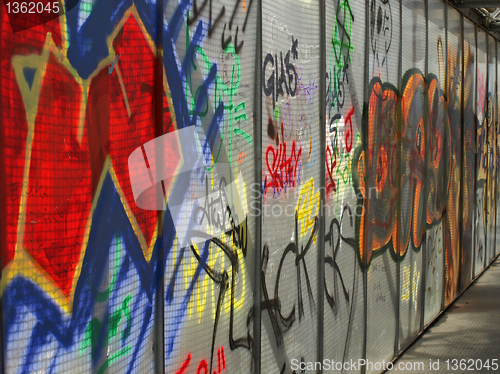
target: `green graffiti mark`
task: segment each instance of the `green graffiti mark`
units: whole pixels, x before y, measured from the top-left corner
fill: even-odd
[[[114,337],[117,333],[119,323],[122,317],[122,313],[125,315],[127,320],[126,327],[122,334],[122,338],[126,338],[130,334],[131,326],[131,320],[130,316],[131,314],[127,304],[131,301],[132,297],[131,295],[127,295],[127,296],[123,302],[121,308],[117,310],[110,316],[109,321],[109,335],[110,339]]]
[[[121,335],[121,340],[124,342],[130,334],[132,325],[131,314],[128,305],[132,299],[132,295],[127,295],[120,308],[113,312],[109,318],[108,325],[108,333],[102,345],[106,347],[111,339],[117,335],[118,327],[123,314],[126,319],[126,326]],[[91,346],[92,357],[95,357],[98,339],[101,329],[101,321],[97,318],[93,318],[87,326],[85,333],[85,337],[81,344],[80,353],[83,354]]]
[[[226,117],[227,119],[227,134],[229,154],[228,153],[229,163],[232,163],[232,134],[242,136],[250,145],[252,142],[252,137],[239,128],[233,128],[233,124],[241,120],[247,122],[247,115],[244,113],[237,113],[246,108],[244,101],[236,105],[234,101],[240,85],[241,77],[241,66],[240,59],[233,44],[228,44],[224,51],[224,55],[232,55],[236,62],[232,64],[231,73],[231,79],[229,87],[217,71],[214,84],[214,110],[223,102],[222,125],[219,148],[216,155],[210,165],[205,167],[206,172],[211,172],[215,164],[219,159],[226,130]],[[196,115],[202,117],[208,116],[208,99],[204,110],[199,112],[194,111],[198,96],[202,88],[201,84],[197,89],[193,97],[193,90],[191,76],[191,71],[187,71],[188,78],[186,81],[186,100],[190,105],[191,109],[189,111],[190,115]],[[193,61],[191,63],[193,70],[197,71],[197,67],[194,57],[197,54],[203,59],[207,73],[211,69],[213,65],[200,45],[194,47]],[[189,29],[186,22],[186,50],[188,50],[190,42]],[[197,149],[199,157],[203,156],[199,144]]]
[[[250,145],[251,143],[251,137],[242,130],[240,129],[232,129],[233,121],[237,121],[241,119],[247,120],[245,113],[237,115],[237,112],[245,108],[245,103],[240,103],[235,107],[234,102],[234,98],[236,95],[239,87],[241,70],[240,64],[240,60],[233,45],[229,44],[224,51],[226,55],[233,55],[236,61],[236,64],[232,64],[231,79],[231,83],[228,87],[217,72],[215,83],[214,107],[216,107],[222,103],[224,103],[222,120],[223,126],[221,133],[221,139],[218,153],[211,166],[205,169],[210,172],[218,159],[222,148],[221,146],[224,138],[226,122],[225,117],[225,113],[228,112],[228,124],[229,162],[231,165],[232,159],[231,147],[232,141],[232,134],[234,130],[236,134],[243,136]],[[200,55],[204,61],[208,71],[212,66],[212,64],[201,47],[197,45],[195,49]],[[224,96],[228,97],[228,104],[223,100]],[[237,77],[236,81],[234,80],[235,72],[235,68]],[[201,149],[198,149],[199,154],[201,157]],[[233,113],[235,117],[233,120]]]
[[[339,183],[337,187],[339,192],[340,188],[340,181],[347,186],[352,186],[352,175],[351,171],[352,165],[352,156],[353,150],[350,154],[346,152],[345,148],[342,148],[342,152],[340,155],[340,159],[337,166],[335,174]],[[336,194],[335,203],[336,207],[335,210],[336,214],[341,214],[341,205],[342,201],[340,192]],[[359,145],[361,137],[359,133],[357,133],[355,139],[354,144]],[[335,149],[334,154],[338,154],[338,146],[332,147]],[[333,162],[333,154],[331,160]],[[344,161],[344,164],[341,162]],[[352,192],[354,191],[350,190]]]
[[[122,310],[125,317],[127,321],[126,326],[126,328],[122,331],[122,335],[121,337],[122,341],[125,341],[129,336],[131,332],[132,323],[131,312],[128,306],[128,303],[132,300],[132,296],[131,295],[127,295],[127,296],[122,304]]]
[[[332,65],[332,57],[335,56],[335,61],[337,66],[341,71],[344,67],[346,62],[351,62],[350,52],[353,51],[353,46],[350,41],[352,29],[353,18],[351,9],[348,1],[342,1],[337,11],[333,37],[331,43],[332,45],[330,61],[330,65]],[[342,10],[344,12],[343,17],[343,23],[340,23],[341,15]],[[346,51],[347,56],[344,56],[344,51]]]
[[[87,350],[90,345],[93,346],[91,352],[94,354],[101,325],[99,319],[93,318],[89,323],[86,328],[84,340],[82,342],[80,350],[80,354],[82,354]]]
[[[97,374],[103,374],[108,367],[117,360],[121,357],[131,353],[131,347],[129,344],[128,346],[115,353],[108,358],[107,359],[101,366]]]
[[[204,117],[208,114],[208,100],[203,111],[195,111],[195,104],[197,101],[198,96],[202,87],[201,84],[197,89],[194,95],[192,94],[193,90],[191,70],[187,68],[186,78],[187,78],[185,83],[186,87],[185,89],[186,95],[186,102],[189,108],[189,115],[193,116],[194,115]],[[190,42],[190,35],[188,23],[186,21],[186,52],[189,48]],[[192,68],[197,71],[197,67],[193,59],[192,64]],[[189,20],[189,10],[187,13],[187,20]]]
[[[235,130],[234,128],[234,132],[235,134],[243,136],[247,141],[249,143],[251,143],[251,138],[250,136],[240,129],[236,128]]]
[[[343,1],[340,5],[337,11],[333,37],[331,41],[332,46],[330,56],[330,65],[328,73],[327,102],[328,100],[333,108],[336,104],[338,112],[343,107],[345,99],[345,84],[348,83],[347,72],[351,58],[351,53],[354,49],[351,42],[352,24],[354,19],[348,1]],[[341,23],[342,11],[343,13],[343,22]]]
[[[121,341],[124,343],[131,333],[132,323],[132,318],[130,309],[128,305],[133,299],[132,295],[127,295],[123,301],[121,307],[113,312],[109,317],[107,329],[107,334],[104,336],[103,347],[107,347],[109,342],[118,334],[118,327],[124,315],[126,321],[125,327],[121,333]],[[97,356],[97,346],[100,334],[103,327],[101,321],[97,318],[93,318],[88,324],[85,331],[83,340],[80,347],[80,354],[84,354],[90,346],[92,359]],[[97,293],[96,300],[101,303],[108,300],[115,287],[121,259],[120,255],[122,250],[120,237],[116,236],[114,242],[118,244],[114,262],[115,266],[111,283],[106,291]],[[125,355],[130,353],[132,347],[128,346],[115,353],[106,360],[99,369],[98,373],[102,373],[116,360]]]

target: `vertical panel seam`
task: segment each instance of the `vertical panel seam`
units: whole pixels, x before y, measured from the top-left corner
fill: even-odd
[[[155,326],[153,352],[153,360],[156,373],[165,373],[165,349],[164,345],[165,339],[164,335],[165,331],[165,318],[163,297],[164,293],[164,270],[165,262],[162,231],[165,211],[158,211],[157,239],[159,244],[158,248],[156,276],[157,286],[155,296],[155,316],[152,321]],[[155,137],[163,135],[163,94],[164,90],[163,81],[163,71],[164,67],[163,60],[163,0],[157,0],[157,7],[156,34],[156,52],[154,69],[155,82],[161,82],[161,84],[155,83],[155,98],[154,102],[155,108]],[[164,157],[155,157],[163,163]]]
[[[444,9],[445,31],[445,50],[444,54],[445,74],[445,79],[444,86],[446,101],[447,101],[449,96],[448,87],[448,3],[444,1]],[[442,283],[443,281],[441,304],[441,313],[444,309],[445,303],[446,273],[446,245],[447,247],[446,238],[446,228],[448,217],[448,210],[446,210],[446,214],[444,215],[443,228],[443,270]],[[447,202],[448,196],[448,191],[446,191],[445,198]],[[447,113],[445,113],[447,122],[449,119]],[[447,138],[445,140],[447,144],[450,139]],[[449,171],[446,172],[449,173]]]
[[[473,104],[474,108],[473,110],[475,114],[477,109],[478,87],[478,64],[477,27],[475,23],[474,24],[475,52],[476,63],[475,67],[474,76],[475,85],[474,90],[474,100]],[[474,163],[474,168],[476,171],[477,165],[476,157],[477,147],[477,129],[478,125],[477,116],[475,116],[474,125]],[[476,251],[476,237],[478,234],[474,229],[473,245],[472,276],[472,280],[476,279],[475,278]],[[476,214],[476,199],[475,190],[476,186],[474,186],[474,205],[473,224],[475,228],[477,219]]]
[[[494,38],[495,44],[495,102],[495,106],[496,110],[494,115],[495,121],[495,151],[499,152],[498,151],[498,109],[499,111],[498,104],[498,41]],[[495,200],[494,198],[495,214],[494,220],[495,219],[494,231],[495,235],[493,247],[493,251],[494,253],[493,258],[497,257],[496,256],[496,248],[497,226],[497,220],[498,212],[496,208],[498,207],[497,203],[498,195],[498,163],[496,163],[495,166],[496,173],[494,182],[495,184]],[[498,159],[498,154],[496,154],[496,162]]]
[[[255,78],[254,93],[254,154],[255,158],[254,169],[254,180],[256,185],[261,186],[262,182],[262,103],[261,93],[262,79],[260,72],[260,64],[262,60],[262,0],[257,0],[257,6],[256,25],[257,30],[256,35],[256,47],[254,73]],[[254,288],[254,324],[253,328],[254,340],[254,374],[260,374],[261,366],[261,282],[261,250],[262,234],[261,230],[262,224],[262,220],[261,213],[255,217],[255,244],[254,277],[255,281]],[[260,213],[262,212],[262,195],[257,195],[257,206]]]
[[[464,186],[466,182],[464,179],[465,147],[465,121],[464,114],[465,74],[465,53],[464,22],[464,18],[462,14],[460,14],[460,45],[462,50],[461,57],[461,90],[460,111],[460,115],[461,137],[460,141],[462,156],[460,167],[460,183],[459,206],[459,212],[461,212],[459,219],[459,240],[460,245],[458,249],[458,262],[460,270],[458,276],[458,286],[461,290],[462,279],[463,275],[462,268],[462,263],[464,247],[463,236],[464,232],[464,212],[463,208],[464,190]]]
[[[483,269],[486,269],[488,263],[487,259],[488,247],[488,208],[488,187],[489,167],[488,150],[485,146],[486,150],[486,181],[484,189],[485,212],[484,212],[486,220],[485,229],[485,242],[483,256],[484,259],[483,264]],[[485,141],[487,145],[489,133],[488,132],[487,119],[489,108],[488,98],[489,88],[489,41],[488,34],[485,30],[486,54],[486,71],[485,88],[486,106],[486,110],[484,115],[485,123],[484,129],[485,133]]]
[[[427,275],[427,234],[425,213],[422,218],[424,223],[424,237],[422,243],[423,246],[422,251],[422,280],[420,283],[420,295],[419,299],[420,307],[420,322],[419,331],[423,331],[424,327],[425,311],[425,294]],[[426,86],[428,88],[428,77],[429,43],[428,10],[429,4],[428,0],[424,1],[426,31],[425,46],[425,66],[424,70]],[[428,101],[428,90],[427,88],[424,93],[425,102],[424,103],[424,114],[426,117],[424,123],[427,123],[427,129],[430,129],[430,121]],[[428,197],[428,192],[425,188],[425,197]],[[427,178],[427,171],[428,167],[426,167],[425,174]],[[430,134],[425,137],[430,140]]]
[[[400,275],[401,268],[400,263],[401,261],[399,244],[400,242],[400,228],[401,206],[401,198],[400,193],[398,193],[396,202],[397,206],[396,221],[396,241],[394,248],[396,255],[396,271],[397,293],[397,308],[396,325],[395,348],[395,355],[397,356],[400,351],[400,332],[401,322],[400,318],[401,280],[400,281],[401,273]],[[402,83],[402,0],[399,0],[399,46],[398,57],[399,57],[397,77],[398,98],[397,123],[398,142],[397,146],[398,152],[397,164],[398,186],[398,191],[401,191],[401,142],[400,138],[401,132],[401,118],[400,103]]]
[[[324,336],[324,288],[325,268],[324,264],[325,252],[325,198],[326,178],[325,161],[326,133],[325,122],[326,124],[326,19],[326,4],[325,0],[320,0],[319,14],[320,18],[320,48],[319,69],[320,80],[319,88],[320,92],[319,109],[320,158],[320,200],[319,223],[319,235],[317,259],[317,264],[318,268],[317,273],[318,310],[317,331],[317,358],[318,362],[323,362]],[[318,373],[322,373],[322,366],[321,364]]]

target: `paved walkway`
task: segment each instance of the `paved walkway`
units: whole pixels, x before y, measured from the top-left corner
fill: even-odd
[[[421,373],[490,373],[500,374],[500,256],[483,273],[473,285],[468,288],[460,298],[445,311],[436,321],[394,364],[394,369],[386,373],[405,372],[414,374]],[[418,363],[424,363],[424,368],[416,369]],[[430,362],[433,362],[434,371],[430,369]],[[401,371],[398,367],[407,369]],[[462,367],[459,366],[462,359]],[[439,369],[437,362],[439,358]],[[451,361],[455,359],[459,361]],[[489,369],[485,366],[489,365]]]

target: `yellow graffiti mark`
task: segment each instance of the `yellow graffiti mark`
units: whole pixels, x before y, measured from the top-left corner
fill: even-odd
[[[241,282],[235,281],[235,288],[233,291],[231,283],[229,283],[225,295],[225,299],[224,303],[226,314],[230,313],[231,303],[231,295],[234,291],[235,295],[234,300],[234,306],[235,310],[240,309],[243,305],[245,293],[245,267],[243,255],[242,251],[237,249],[234,245],[232,245],[233,253],[237,253],[239,265],[237,269],[241,269]],[[236,298],[236,287],[237,283],[242,283],[242,288],[241,295],[239,299]],[[214,313],[214,319],[215,317],[215,303],[214,305],[213,311]],[[229,282],[231,282],[231,273],[230,275]]]
[[[298,221],[301,222],[301,232],[300,237],[306,236],[309,230],[314,225],[315,219],[319,212],[320,202],[320,195],[319,191],[314,194],[314,181],[312,177],[308,182],[302,184],[300,191],[298,203],[297,207],[298,213]],[[314,237],[314,242],[316,242],[316,234]]]
[[[444,55],[445,55],[442,41],[441,36],[438,36],[437,48],[438,62],[438,68],[439,82],[445,82],[445,62]]]
[[[403,268],[403,283],[402,296],[401,300],[408,300],[413,299],[413,302],[416,310],[417,307],[418,298],[417,296],[418,286],[420,278],[420,272],[417,271],[417,265],[415,262],[413,273],[413,280],[411,283],[411,265]],[[411,289],[412,293],[410,298],[410,282],[411,284]]]
[[[196,285],[197,304],[198,318],[198,324],[201,324],[201,317],[205,308],[207,298],[207,294],[209,285],[210,277],[207,275],[202,277],[203,279],[201,282],[201,290],[199,285],[200,281],[199,279]],[[209,253],[208,267],[213,268],[215,261],[212,257],[211,253]],[[213,287],[211,287],[211,290],[213,294]]]
[[[202,269],[199,277],[193,287],[190,299],[187,307],[188,317],[191,321],[193,314],[198,317],[198,323],[201,324],[201,320],[208,299],[212,300],[212,318],[215,319],[218,299],[219,298],[220,286],[210,279],[211,278]],[[230,314],[231,304],[231,293],[235,292],[234,303],[234,310],[242,309],[244,301],[246,289],[245,274],[245,264],[242,250],[232,243],[232,236],[222,234],[220,240],[224,243],[231,241],[231,246],[233,251],[238,257],[238,272],[236,273],[235,290],[233,291],[231,285],[232,269],[227,270],[229,274],[229,279],[225,293],[223,303],[226,314]],[[225,270],[226,256],[223,250],[213,243],[210,243],[209,253],[207,263],[208,267],[216,271],[221,272]],[[199,264],[195,256],[188,256],[188,251],[181,262],[185,291],[188,291]],[[174,256],[173,263],[177,263],[178,254],[178,250],[174,250]],[[194,250],[200,254],[201,252],[198,246],[193,244]],[[241,283],[241,292],[237,292],[236,287]],[[195,308],[198,313],[193,313]]]
[[[236,311],[243,306],[245,295],[245,265],[242,251],[233,244],[231,244],[233,252],[237,254],[239,263],[238,269],[241,269],[240,283],[236,279],[235,286],[239,283],[243,284],[240,298],[236,300],[236,289],[234,290],[235,294],[235,298],[234,307]],[[233,291],[231,285],[232,270],[229,268],[229,278],[224,297],[224,307],[226,314],[230,314],[231,302],[231,295]],[[212,307],[212,316],[215,321],[216,313],[217,301],[220,288],[214,283],[212,283],[211,291]],[[211,265],[213,267],[220,255],[221,258],[221,269],[225,268],[226,257],[223,251],[219,249]],[[221,237],[222,242],[226,242],[226,236],[225,234]]]
[[[182,261],[183,274],[183,278],[185,282],[186,290],[188,290],[191,282],[195,275],[196,270],[198,266],[198,262],[195,256],[190,256],[190,260],[189,263],[185,263],[188,262],[184,257]],[[193,309],[193,305],[195,294],[199,297],[200,293],[199,281],[197,281],[193,288],[191,296],[188,303],[188,315],[191,320]],[[197,253],[200,253],[197,246],[194,244],[193,246]]]
[[[222,233],[219,237],[220,241],[230,247],[234,255],[238,256],[238,263],[235,273],[235,291],[231,287],[233,273],[230,263],[227,269],[226,264],[227,259],[224,250],[214,243],[210,241],[209,252],[207,262],[208,267],[216,272],[221,273],[225,270],[228,272],[229,278],[224,295],[223,304],[226,313],[230,313],[231,307],[231,296],[234,291],[234,310],[242,309],[246,291],[245,264],[243,250],[238,244],[233,241],[233,234]],[[198,317],[198,323],[201,323],[201,318],[205,310],[207,300],[212,300],[212,316],[215,320],[218,298],[219,298],[220,286],[210,278],[201,267],[198,278],[192,288],[192,292],[187,307],[188,317],[191,321],[193,314]],[[183,291],[187,292],[200,265],[195,256],[191,253],[191,249],[185,249],[181,262],[184,287]],[[228,197],[230,204],[237,204],[233,200],[239,198],[244,211],[244,216],[246,217],[247,196],[246,185],[241,183],[239,179],[235,179],[236,186],[240,196],[233,196],[233,190]],[[176,237],[173,247],[173,264],[177,264],[179,253],[179,248]],[[200,256],[203,251],[202,244],[193,244],[193,248]],[[244,231],[241,237],[247,237],[248,232]],[[239,227],[235,227],[236,232],[241,232]],[[197,310],[197,314],[193,312],[195,307]],[[215,232],[209,231],[209,235]],[[237,290],[238,286],[241,291]]]
[[[403,271],[403,279],[402,300],[406,300],[409,299],[409,290],[410,276],[410,272],[408,268],[404,266]]]

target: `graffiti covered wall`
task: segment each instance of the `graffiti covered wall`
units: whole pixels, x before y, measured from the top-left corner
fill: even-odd
[[[500,204],[498,78],[500,71],[498,41],[442,1],[340,0],[311,1],[201,0],[61,1],[59,17],[38,25],[13,23],[9,7],[1,6],[0,145],[1,340],[1,371],[8,373],[254,373],[299,373],[307,361],[391,361],[496,258],[496,225]],[[133,154],[139,154],[152,194],[137,195]],[[358,366],[352,372],[381,372],[379,368]],[[149,208],[159,201],[166,209]]]

